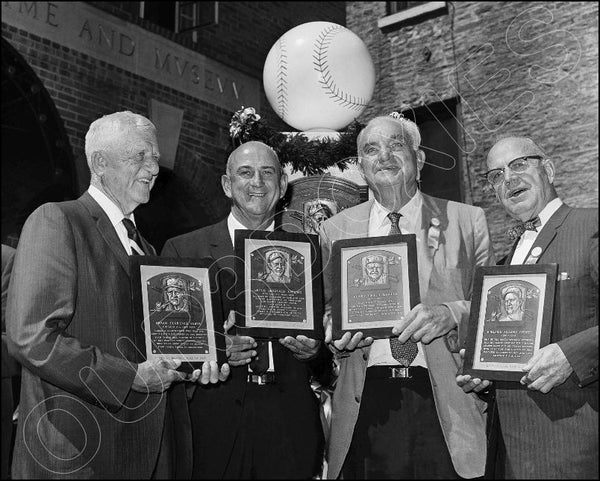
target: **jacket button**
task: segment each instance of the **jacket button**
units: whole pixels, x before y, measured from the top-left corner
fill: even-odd
[[[361,399],[361,396],[360,395],[356,395],[355,397],[355,401],[358,403],[360,403]]]
[[[362,356],[364,360],[367,360],[368,358],[368,354],[365,352],[364,351]]]

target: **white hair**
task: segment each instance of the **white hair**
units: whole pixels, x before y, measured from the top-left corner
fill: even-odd
[[[144,116],[128,111],[122,111],[106,115],[92,122],[85,137],[85,153],[88,165],[92,171],[91,163],[93,154],[97,152],[105,151],[114,147],[115,143],[122,135],[128,127],[133,127],[152,136],[156,137],[156,128],[152,122]]]
[[[379,116],[370,120],[364,128],[362,129],[357,138],[357,147],[360,156],[360,147],[364,141],[364,137],[366,133],[375,123],[379,123],[383,120],[391,122],[397,125],[401,131],[407,133],[411,141],[411,146],[413,150],[418,151],[421,143],[421,135],[418,126],[412,121],[403,117]]]

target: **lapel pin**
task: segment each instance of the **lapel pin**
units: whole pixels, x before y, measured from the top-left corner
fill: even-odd
[[[541,255],[542,251],[541,247],[537,246],[536,247],[532,249],[531,254],[532,257],[538,257]]]

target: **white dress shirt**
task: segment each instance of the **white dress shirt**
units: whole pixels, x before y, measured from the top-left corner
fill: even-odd
[[[122,222],[125,217],[131,220],[135,226],[135,221],[133,213],[128,216],[124,215],[119,207],[99,189],[92,185],[89,185],[88,192],[92,197],[100,206],[107,215],[128,255],[132,255],[132,248],[127,230]]]
[[[555,198],[547,204],[539,214],[541,225],[537,227],[537,231],[527,230],[524,231],[519,240],[511,261],[511,265],[518,265],[523,264],[539,233],[550,218],[558,209],[563,203],[559,198]]]
[[[416,193],[407,204],[402,207],[399,212],[402,216],[397,222],[402,234],[414,234],[416,230],[416,226],[420,224],[423,198],[419,190]],[[368,237],[387,236],[391,228],[391,222],[387,216],[391,211],[387,209],[375,200],[370,212],[368,233]],[[368,362],[368,367],[375,365],[389,365],[393,366],[401,364],[392,356],[389,339],[376,339],[371,346]],[[427,367],[423,351],[422,343],[417,343],[419,349],[416,357],[410,366],[418,366]]]
[[[232,213],[230,213],[227,220],[227,224],[230,237],[235,251],[235,230],[247,230],[248,228],[241,223]],[[273,358],[272,345],[271,341],[268,341],[269,365],[267,372],[274,372],[274,363]],[[274,231],[275,222],[273,221],[268,227],[263,230],[270,231]],[[248,370],[252,372],[249,366],[248,365]]]

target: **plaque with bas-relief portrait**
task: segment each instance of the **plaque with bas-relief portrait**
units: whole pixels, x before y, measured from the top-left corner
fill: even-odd
[[[386,338],[391,336],[391,328],[407,314],[419,301],[419,290],[415,235],[400,235],[340,240],[333,244],[334,293],[332,315],[332,329],[333,339],[340,339],[345,332],[362,332],[365,337]]]
[[[226,362],[225,345],[219,288],[217,280],[217,267],[213,259],[195,259],[169,258],[153,256],[131,256],[129,260],[131,271],[131,284],[134,318],[134,322],[139,324],[133,332],[143,332],[143,343],[137,340],[136,344],[144,347],[146,359],[178,359],[183,362],[178,370],[190,372],[201,367],[203,362],[212,360],[222,364]]]
[[[534,264],[528,265],[483,266],[475,269],[472,303],[465,347],[465,357],[461,373],[482,379],[518,382],[523,376],[523,369],[533,355],[550,341],[558,264]]]
[[[236,324],[239,333],[261,338],[280,338],[288,335],[295,336],[301,334],[314,339],[323,339],[322,310],[321,260],[318,239],[315,235],[279,231],[269,232],[265,231],[235,230]]]

